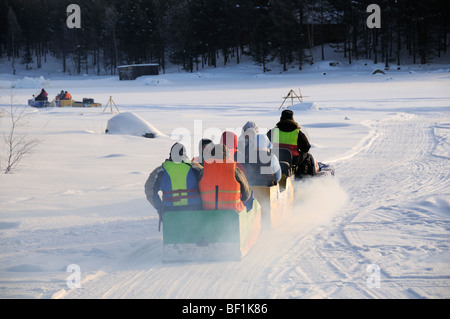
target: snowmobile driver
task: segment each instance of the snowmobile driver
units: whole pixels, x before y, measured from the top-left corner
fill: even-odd
[[[44,88],[43,88],[40,93],[35,99],[35,101],[48,101],[48,95]]]
[[[314,160],[312,156],[309,152],[311,146],[307,137],[301,130],[300,126],[294,120],[294,114],[292,110],[283,110],[279,121],[274,128],[267,133],[268,137],[273,144],[275,148],[284,148],[289,149],[293,157],[293,165],[295,168],[295,173],[296,177],[300,177],[303,175],[314,175],[316,171]]]

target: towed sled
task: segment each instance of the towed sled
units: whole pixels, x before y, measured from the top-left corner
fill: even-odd
[[[239,260],[246,255],[256,242],[261,230],[261,207],[257,199],[250,199],[251,203],[246,204],[250,207],[240,212],[233,210],[209,210],[187,211],[169,211],[164,213],[162,221],[163,225],[163,262],[178,261],[201,261],[224,260]]]
[[[55,100],[51,102],[51,106],[54,107],[100,107],[103,105],[100,103],[95,103],[93,99],[89,98],[83,98],[83,101],[76,101],[72,99],[68,100],[65,99],[61,100]]]
[[[315,170],[314,175],[308,175],[296,174],[297,168],[292,165],[292,154],[288,149],[278,148],[271,151],[278,156],[282,172],[282,176],[280,181],[275,186],[251,186],[255,197],[259,202],[261,206],[262,216],[262,224],[264,229],[276,227],[289,219],[292,215],[294,204],[294,180],[326,178],[333,176],[335,171],[334,167],[320,162],[316,163],[312,157]]]
[[[50,103],[48,101],[44,100],[35,101],[34,99],[30,99],[29,101],[28,99],[28,105],[32,107],[38,108],[42,108],[49,107],[50,105]]]
[[[255,197],[260,202],[262,209],[262,223],[264,228],[267,229],[274,228],[286,221],[287,221],[292,214],[294,203],[294,188],[295,168],[292,164],[292,154],[288,149],[280,148],[272,149],[272,154],[275,154],[278,158],[282,172],[282,176],[279,182],[273,186],[251,186]]]
[[[66,99],[56,100],[55,98],[55,100],[51,102],[51,106],[54,107],[63,107],[72,106],[74,102],[74,100],[70,99]]]
[[[71,105],[74,107],[101,107],[102,105],[102,104],[94,102],[94,99],[90,98],[83,98],[83,101],[76,101]]]
[[[280,181],[275,185],[269,187],[267,186],[251,186],[255,198],[257,199],[261,206],[262,225],[264,229],[268,229],[273,228],[286,221],[292,214],[294,202],[294,185],[293,187],[294,175],[289,176],[283,173]]]

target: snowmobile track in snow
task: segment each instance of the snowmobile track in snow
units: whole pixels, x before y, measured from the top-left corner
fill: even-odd
[[[347,160],[339,163],[337,167],[343,185],[351,196],[347,205],[342,208],[344,212],[330,225],[316,229],[298,242],[296,251],[292,251],[281,263],[291,265],[288,269],[284,269],[272,284],[274,288],[273,296],[279,298],[332,298],[336,296],[354,298],[407,298],[432,297],[438,290],[442,297],[449,296],[450,273],[445,261],[448,256],[449,244],[447,234],[450,225],[447,219],[431,217],[424,204],[436,198],[434,208],[439,205],[439,198],[448,194],[450,161],[446,155],[436,154],[436,150],[444,150],[447,139],[435,135],[436,128],[448,128],[448,118],[416,116],[408,114],[397,114],[384,120],[372,124],[368,147],[362,147]],[[367,270],[370,265],[377,265],[380,270],[380,288],[375,288],[367,283],[367,278],[372,274]],[[417,268],[415,272],[401,265],[412,255],[417,259]],[[441,237],[429,236],[422,231],[428,227],[440,229]],[[389,238],[380,238],[376,231],[389,228]],[[434,255],[441,265],[435,266],[428,259],[428,254]],[[399,225],[411,225],[405,229]],[[416,204],[417,210],[411,210]]]

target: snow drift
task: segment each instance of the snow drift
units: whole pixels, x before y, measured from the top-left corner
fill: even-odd
[[[107,127],[105,132],[109,134],[118,134],[138,136],[142,136],[148,138],[153,138],[160,137],[165,135],[158,130],[152,125],[146,121],[138,115],[132,112],[124,112],[126,113],[121,113],[115,116],[108,121]]]
[[[34,88],[38,89],[51,86],[50,85],[50,80],[46,80],[43,76],[38,77],[40,78],[36,78],[26,77],[25,75],[24,79],[18,80],[14,82],[11,83],[11,88]]]
[[[311,111],[316,111],[320,110],[318,104],[315,102],[301,102],[303,103],[298,103],[291,106],[286,107],[294,112],[294,115],[296,111],[308,111],[313,110]]]

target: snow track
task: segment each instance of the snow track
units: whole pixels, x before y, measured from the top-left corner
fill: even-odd
[[[449,175],[450,168],[445,145],[448,141],[448,118],[398,113],[370,124],[371,131],[366,139],[336,163],[340,184],[334,184],[334,199],[329,185],[319,186],[337,207],[345,202],[342,187],[351,196],[338,213],[331,207],[317,206],[314,200],[325,201],[321,196],[297,207],[293,222],[278,229],[263,233],[255,248],[241,262],[183,263],[161,263],[161,248],[158,242],[143,246],[128,255],[123,262],[85,285],[80,289],[71,291],[66,298],[298,298],[396,298],[449,297],[450,272],[448,266],[449,251],[448,230],[450,226],[449,220],[438,213],[448,210]],[[380,269],[380,288],[372,287],[367,281],[372,272],[372,266]],[[308,186],[296,185],[300,191],[306,191]],[[414,258],[413,269],[409,258]],[[378,231],[384,232],[380,238]]]
[[[400,113],[373,124],[371,134],[370,147],[362,147],[349,160],[338,163],[337,168],[343,186],[352,197],[342,209],[343,213],[329,225],[316,229],[299,240],[296,251],[291,251],[281,263],[289,266],[277,275],[272,284],[274,298],[409,298],[432,297],[445,298],[449,296],[450,270],[448,266],[449,250],[448,232],[450,225],[448,218],[449,180],[450,162],[446,155],[436,154],[436,150],[446,149],[441,143],[448,143],[448,132],[441,132],[446,138],[436,135],[436,128],[448,129],[448,118],[432,117]],[[378,288],[367,283],[368,277],[372,275],[373,266],[380,268],[380,284]],[[446,218],[440,218],[439,211],[447,214]],[[413,269],[409,258],[413,258]],[[435,236],[437,231],[443,236]]]

